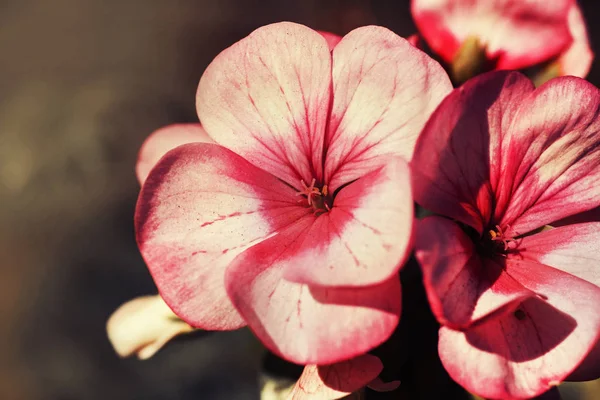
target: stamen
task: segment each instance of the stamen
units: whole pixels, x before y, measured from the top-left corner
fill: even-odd
[[[317,180],[313,178],[310,186],[307,186],[304,180],[301,180],[302,188],[303,189],[295,194],[298,195],[306,195],[307,199],[308,205],[312,205],[313,204],[312,197],[314,195],[321,195],[321,191],[317,188],[314,186],[316,181]]]
[[[306,200],[309,206],[311,206],[314,210],[315,215],[320,215],[320,213],[325,213],[329,211],[331,207],[328,203],[332,200],[328,198],[328,189],[327,185],[323,185],[321,189],[315,186],[317,180],[313,178],[310,185],[307,185],[304,180],[300,180],[302,188],[295,194],[298,196],[306,196]],[[299,202],[305,201],[302,198]]]
[[[504,232],[500,226],[496,224],[496,231],[492,230],[489,231],[489,234],[492,241],[499,241],[503,243],[504,247],[504,251],[507,251],[509,248],[509,243],[515,239],[511,238],[507,238]],[[511,226],[507,225],[506,229],[509,230]]]

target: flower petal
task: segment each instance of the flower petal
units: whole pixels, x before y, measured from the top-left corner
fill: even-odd
[[[107,323],[107,331],[108,337],[113,347],[119,356],[126,357],[135,353],[141,359],[149,359],[170,340],[180,334],[191,332],[193,328],[183,321],[178,319],[160,297],[160,295],[139,297],[123,304],[112,314]]]
[[[600,244],[599,240],[600,223],[595,222],[570,225],[544,231],[518,240],[519,248],[523,248],[518,257],[548,265],[592,283],[600,287]]]
[[[519,254],[522,258],[548,265],[594,284],[600,287],[600,247],[598,243],[598,233],[600,229],[600,223],[595,222],[566,226],[546,231],[520,239],[519,247],[526,249]],[[600,377],[600,342],[597,342],[594,348],[574,373],[569,376],[567,380],[580,381],[596,379]]]
[[[361,286],[381,283],[395,275],[408,255],[412,231],[413,211],[413,203],[410,191],[410,179],[408,167],[405,161],[400,158],[389,159],[385,166],[368,174],[340,190],[336,196],[331,210],[317,217],[310,229],[303,236],[303,241],[296,255],[289,259],[284,269],[284,278],[294,282],[312,284],[320,286]]]
[[[565,379],[568,381],[587,381],[594,380],[600,378],[600,337],[596,342],[593,348],[586,357],[570,375]]]
[[[441,324],[456,329],[465,329],[474,324],[479,324],[483,321],[514,310],[525,299],[536,295],[504,272],[500,261],[480,257],[475,250],[471,240],[456,223],[442,217],[428,217],[417,224],[415,239],[416,257],[421,266],[426,291],[433,313]]]
[[[507,314],[462,332],[443,327],[440,331],[439,351],[442,362],[452,378],[471,392],[487,398],[529,398],[539,395],[565,379],[585,357],[597,341],[600,331],[600,315],[597,311],[597,306],[600,302],[600,288],[578,278],[542,264],[514,260],[507,264],[507,272],[530,289],[540,294],[540,298],[527,299],[514,314]]]
[[[429,210],[455,219],[473,227],[481,233],[483,229],[490,221],[494,199],[494,193],[501,184],[504,168],[503,163],[511,162],[510,158],[504,159],[502,143],[504,131],[508,128],[512,117],[518,106],[528,94],[534,90],[533,84],[520,73],[494,72],[482,75],[467,82],[461,87],[455,90],[445,99],[431,117],[419,138],[411,164],[413,175],[413,186],[415,201]],[[508,200],[501,196],[496,207],[501,206]]]
[[[505,165],[504,175],[512,180],[512,184],[504,187],[510,198],[505,210],[497,207],[496,215],[502,226],[509,226],[512,234],[523,234],[570,215],[585,211],[600,205],[600,92],[596,87],[582,79],[571,77],[561,77],[549,81],[522,102],[506,137],[503,152],[508,161]]]
[[[384,382],[381,378],[377,377],[367,385],[367,387],[375,391],[380,392],[390,392],[395,390],[400,386],[401,382],[398,380],[391,381],[387,382]]]
[[[300,364],[328,364],[351,358],[364,353],[385,341],[395,329],[399,319],[401,298],[399,278],[395,276],[388,281],[378,285],[356,288],[322,288],[290,282],[283,279],[283,270],[289,259],[293,257],[303,235],[313,222],[310,218],[305,218],[294,225],[242,253],[227,269],[226,280],[227,291],[235,305],[253,331],[270,350],[288,360]],[[307,268],[318,268],[324,265],[306,265]]]
[[[433,50],[448,62],[452,61],[464,41],[470,37],[475,37],[485,45],[487,55],[490,60],[497,60],[497,69],[519,69],[531,66],[557,55],[570,44],[572,40],[568,27],[566,15],[574,0],[557,0],[550,2],[542,0],[413,0],[411,9],[414,20],[420,32]]]
[[[190,124],[175,124],[163,127],[155,131],[145,140],[140,149],[136,166],[136,175],[140,184],[143,184],[152,168],[156,165],[160,158],[170,150],[183,144],[198,142],[210,143],[213,142],[204,130],[200,124]]]
[[[383,27],[368,26],[356,29],[345,36],[333,51],[333,106],[326,140],[325,181],[334,190],[379,166],[381,162],[379,155],[398,155],[410,160],[415,142],[430,114],[452,88],[449,78],[439,64],[405,40]]]
[[[283,22],[259,28],[246,38],[223,51],[208,67],[201,78],[197,94],[197,111],[204,128],[216,142],[234,151],[252,163],[292,185],[297,185],[301,179],[310,182],[312,178],[322,181],[322,166],[323,140],[331,94],[331,56],[326,40],[317,32],[298,24]]]
[[[594,56],[590,45],[585,21],[579,6],[574,1],[568,16],[568,24],[570,32],[573,37],[573,41],[569,47],[562,53],[558,60],[561,75],[570,75],[577,76],[582,78],[586,77],[591,67]]]
[[[176,314],[193,326],[211,330],[232,329],[243,326],[244,322],[227,297],[224,285],[224,270],[234,258],[247,247],[259,242],[308,213],[306,208],[298,206],[293,190],[273,176],[249,163],[229,150],[214,144],[197,143],[180,146],[166,154],[152,171],[141,190],[135,216],[137,240],[142,254],[163,298]]]
[[[381,361],[375,356],[369,354],[365,354],[349,360],[330,365],[323,366],[311,365],[306,366],[301,376],[288,397],[291,400],[330,400],[342,398],[364,387],[370,382],[377,378],[383,367]]]

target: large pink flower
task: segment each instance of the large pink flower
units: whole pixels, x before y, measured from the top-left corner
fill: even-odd
[[[585,25],[576,1],[570,0],[412,0],[412,14],[419,30],[431,48],[447,62],[452,62],[465,40],[469,38],[476,38],[485,49],[486,56],[499,69],[522,69],[558,57],[565,53],[566,58],[559,61],[562,74],[586,76],[592,57],[589,47]]]
[[[590,222],[550,228],[547,224],[600,205],[600,91],[582,79],[571,77],[557,78],[535,90],[531,82],[519,73],[492,72],[473,79],[449,95],[431,117],[418,141],[412,163],[415,201],[440,216],[427,217],[417,225],[415,244],[432,310],[441,324],[439,350],[441,360],[452,377],[469,390],[487,398],[526,398],[536,396],[566,378],[587,379],[600,376],[600,349],[591,352],[600,335],[600,243],[598,235],[600,223]]]
[[[299,363],[329,364],[359,355],[386,340],[397,325],[400,312],[400,288],[397,273],[409,249],[412,227],[412,200],[407,163],[419,133],[431,112],[452,87],[440,65],[385,28],[364,27],[347,34],[332,51],[323,37],[309,28],[288,22],[262,27],[217,56],[202,76],[197,93],[197,107],[202,126],[216,144],[196,143],[179,146],[162,157],[143,185],[136,211],[136,228],[138,244],[164,300],[182,318],[195,327],[213,330],[235,329],[248,324],[267,347],[286,358]]]

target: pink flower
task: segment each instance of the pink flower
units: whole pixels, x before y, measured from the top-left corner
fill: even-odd
[[[332,51],[323,37],[309,28],[289,22],[265,26],[221,53],[206,69],[198,88],[197,107],[202,126],[216,144],[197,143],[180,146],[167,153],[150,172],[140,194],[135,216],[138,245],[165,302],[190,325],[209,330],[235,329],[247,324],[271,351],[297,363],[330,364],[359,355],[385,341],[397,325],[400,312],[400,288],[397,273],[409,249],[412,227],[412,201],[407,160],[411,157],[416,139],[431,112],[452,88],[440,65],[385,28],[364,27],[347,34]]]
[[[576,1],[572,0],[434,0],[412,0],[412,13],[417,26],[429,46],[447,62],[452,62],[466,39],[475,37],[484,48],[488,60],[495,63],[495,69],[523,69],[560,56],[561,73],[586,76],[593,56],[589,47],[585,25]]]
[[[590,47],[585,21],[581,11],[576,2],[574,2],[570,9],[568,16],[568,24],[570,32],[573,38],[571,45],[559,55],[558,61],[558,65],[560,69],[559,75],[571,75],[581,77],[586,77],[591,67],[594,57],[594,55]]]
[[[399,387],[400,381],[394,381],[385,383],[380,380],[379,375],[383,369],[383,365],[378,357],[369,354],[365,354],[352,359],[327,366],[307,365],[304,370],[302,375],[288,396],[288,400],[332,400],[342,398],[367,386],[381,392],[392,391]]]
[[[440,324],[439,355],[450,375],[468,390],[487,398],[527,398],[536,396],[565,379],[588,379],[600,376],[600,348],[592,351],[600,335],[600,242],[598,236],[600,223],[590,222],[551,228],[545,225],[600,205],[600,94],[598,89],[582,79],[571,77],[555,78],[536,90],[528,79],[518,73],[492,72],[473,79],[449,95],[431,117],[418,141],[412,163],[415,201],[440,216],[427,217],[417,225],[415,242],[417,259],[420,263],[430,305]]]

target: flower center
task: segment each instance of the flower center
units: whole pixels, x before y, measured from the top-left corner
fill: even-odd
[[[505,231],[510,227],[506,227],[504,231],[498,224],[495,227],[486,231],[481,238],[480,243],[480,248],[486,255],[493,256],[497,255],[506,256],[507,253],[514,249],[514,245],[515,239],[506,235]]]
[[[313,178],[310,185],[307,185],[304,180],[301,180],[302,189],[297,192],[296,195],[305,197],[299,201],[302,202],[306,202],[306,206],[312,208],[316,216],[327,212],[331,209],[333,201],[328,191],[327,184],[320,187],[315,186],[316,180]]]

